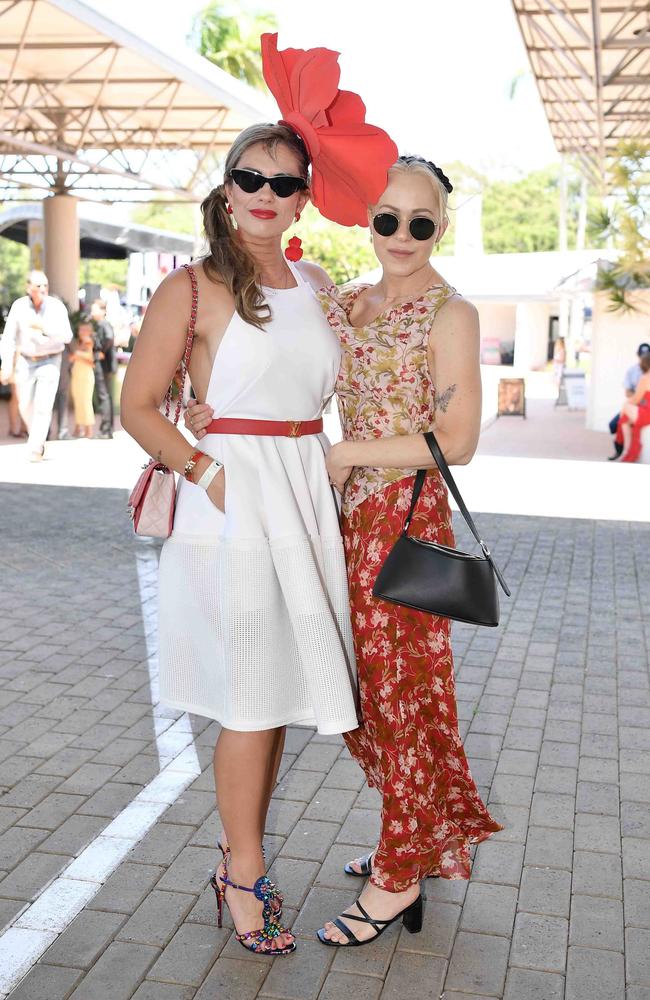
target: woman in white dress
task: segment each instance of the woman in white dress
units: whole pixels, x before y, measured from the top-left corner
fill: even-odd
[[[326,735],[357,728],[356,683],[345,564],[337,511],[325,464],[328,443],[322,432],[322,410],[333,392],[342,353],[314,292],[330,280],[320,267],[303,261],[294,237],[283,257],[280,238],[298,217],[309,197],[324,215],[346,225],[366,224],[366,205],[381,193],[397,149],[385,132],[365,122],[365,107],[357,95],[338,89],[338,54],[327,49],[277,51],[277,35],[263,35],[261,40],[265,76],[284,116],[278,125],[251,126],[238,137],[226,158],[224,180],[201,205],[210,253],[186,274],[177,270],[163,282],[151,300],[128,370],[122,397],[122,423],[145,450],[182,475],[172,535],[164,545],[160,568],[160,657],[161,699],[175,707],[216,719],[222,725],[214,756],[217,803],[224,832],[223,859],[213,879],[221,924],[223,902],[228,904],[240,943],[249,950],[277,955],[295,950],[294,936],[281,925],[282,896],[265,874],[262,838],[288,724],[309,723]],[[214,417],[198,453],[160,411],[161,400],[183,356],[189,315],[196,316],[196,333],[188,371],[196,396],[214,407]]]
[[[196,333],[188,371],[196,394],[210,402],[220,423],[202,440],[199,454],[159,411],[160,402],[182,356],[192,301],[191,283],[182,268],[165,279],[151,300],[128,370],[122,397],[122,424],[145,450],[182,475],[172,535],[164,545],[160,566],[160,679],[162,700],[176,708],[217,719],[222,727],[215,750],[214,767],[219,811],[228,846],[214,884],[220,909],[226,897],[241,944],[252,950],[284,954],[296,948],[293,936],[278,923],[282,897],[266,877],[262,844],[266,815],[282,752],[286,724],[306,723],[329,735],[357,727],[354,667],[344,558],[336,508],[324,461],[329,444],[322,433],[321,410],[333,391],[341,352],[314,293],[325,281],[320,267],[304,262],[292,265],[282,255],[281,238],[308,199],[308,158],[302,141],[282,124],[247,128],[233,145],[226,163],[225,180],[202,205],[210,254],[194,266],[198,290]]]

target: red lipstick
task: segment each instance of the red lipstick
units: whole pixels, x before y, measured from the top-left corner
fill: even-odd
[[[275,218],[277,215],[277,213],[271,210],[255,209],[251,210],[251,214],[257,218],[269,220]]]

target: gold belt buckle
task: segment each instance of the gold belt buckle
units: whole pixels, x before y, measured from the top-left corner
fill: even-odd
[[[289,421],[289,437],[296,437],[300,436],[300,432],[302,421]]]

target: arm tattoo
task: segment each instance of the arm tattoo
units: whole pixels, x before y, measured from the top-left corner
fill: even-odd
[[[434,404],[434,411],[440,410],[444,413],[446,413],[449,404],[458,387],[455,383],[446,388],[442,393],[436,393]]]

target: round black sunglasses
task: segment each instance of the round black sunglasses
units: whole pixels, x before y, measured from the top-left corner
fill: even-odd
[[[414,239],[420,241],[425,241],[430,239],[434,234],[436,227],[436,223],[431,219],[427,217],[415,217],[409,221],[409,232]],[[374,216],[372,221],[373,227],[378,234],[383,237],[389,237],[398,231],[400,219],[392,213],[379,213]]]
[[[268,177],[254,170],[246,168],[233,168],[228,175],[245,193],[251,194],[257,192],[267,183],[275,195],[281,198],[287,198],[306,188],[308,184],[304,178],[291,175],[276,175],[272,177]]]

